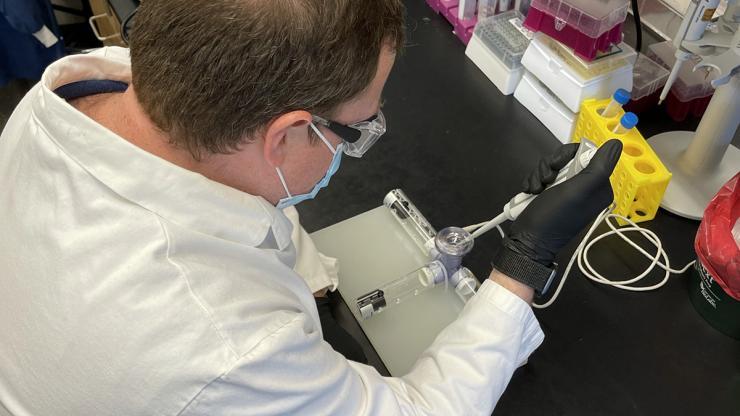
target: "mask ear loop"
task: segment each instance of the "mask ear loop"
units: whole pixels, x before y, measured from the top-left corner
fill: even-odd
[[[283,175],[279,167],[274,168],[276,169],[278,176],[281,182],[283,187],[287,194],[287,197],[291,199],[292,195],[289,190],[287,186],[287,184]]]
[[[336,154],[337,149],[334,149],[325,137],[317,127],[314,123],[310,123],[310,126],[323,142],[329,149],[332,154]],[[279,167],[275,168],[281,183],[286,193],[288,198],[293,197],[288,188],[287,183],[282,172]]]

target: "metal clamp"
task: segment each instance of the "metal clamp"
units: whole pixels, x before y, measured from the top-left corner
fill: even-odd
[[[376,312],[386,307],[387,306],[383,290],[377,289],[358,298],[356,302],[361,315],[363,319],[368,319]]]

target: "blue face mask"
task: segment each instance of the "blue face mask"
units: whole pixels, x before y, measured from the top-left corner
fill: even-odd
[[[344,143],[342,143],[335,149],[314,124],[309,125],[333,154],[332,161],[325,175],[314,187],[309,193],[296,195],[292,195],[289,190],[283,174],[277,166],[276,169],[277,173],[287,195],[287,197],[281,199],[276,206],[280,210],[307,200],[315,198],[319,191],[327,186],[331,178],[339,169],[342,157]]]

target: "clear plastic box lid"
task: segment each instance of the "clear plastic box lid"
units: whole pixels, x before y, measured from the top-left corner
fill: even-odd
[[[633,80],[633,88],[631,94],[632,100],[638,100],[655,92],[664,86],[669,75],[669,71],[642,53],[637,59],[634,67]]]
[[[510,11],[487,18],[479,22],[475,28],[474,33],[495,55],[505,66],[512,70],[521,67],[521,59],[526,49],[529,44],[532,33],[522,26],[523,15],[517,11]]]
[[[532,0],[531,6],[541,11],[551,15],[592,38],[598,37],[626,19],[629,4],[629,0]]]
[[[707,76],[707,72],[701,70],[694,72],[693,69],[700,59],[696,58],[684,62],[674,84],[671,89],[680,101],[685,102],[698,98],[702,98],[710,95],[714,93],[714,89],[711,85],[711,81],[715,78],[713,72]],[[675,54],[676,50],[671,41],[667,41],[650,45],[648,49],[648,56],[669,71],[671,70],[676,61]]]
[[[562,61],[581,82],[585,82],[605,75],[626,66],[632,66],[636,58],[636,52],[631,47],[624,43],[618,45],[614,45],[609,52],[600,54],[592,61],[588,62],[575,55],[571,49],[543,33],[535,33],[533,44],[546,49],[548,54],[557,58]]]

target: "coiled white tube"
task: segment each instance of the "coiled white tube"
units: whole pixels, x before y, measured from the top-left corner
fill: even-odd
[[[613,214],[613,207],[609,207],[600,213],[574,252],[552,297],[544,304],[533,303],[532,307],[542,309],[551,306],[557,299],[571,271],[573,264],[577,262],[579,268],[584,275],[594,282],[630,291],[649,291],[658,289],[667,283],[671,274],[684,274],[696,261],[689,263],[681,269],[674,269],[670,267],[670,261],[659,237],[652,231],[639,226],[628,218],[617,214]],[[651,260],[651,264],[639,275],[625,280],[611,280],[598,272],[588,260],[588,254],[595,244],[604,239],[614,235],[618,236],[644,256]],[[663,278],[659,283],[647,286],[631,286],[642,280],[654,270],[656,266],[666,271]],[[656,248],[655,254],[651,254],[625,235],[631,232],[638,232]],[[604,222],[609,226],[610,230],[591,239],[599,225]],[[467,231],[471,232],[480,228],[489,223],[489,221],[463,228]],[[611,219],[621,219],[629,225],[621,228],[612,223]],[[503,238],[505,234],[497,224],[496,227]],[[483,233],[477,233],[476,237]]]

